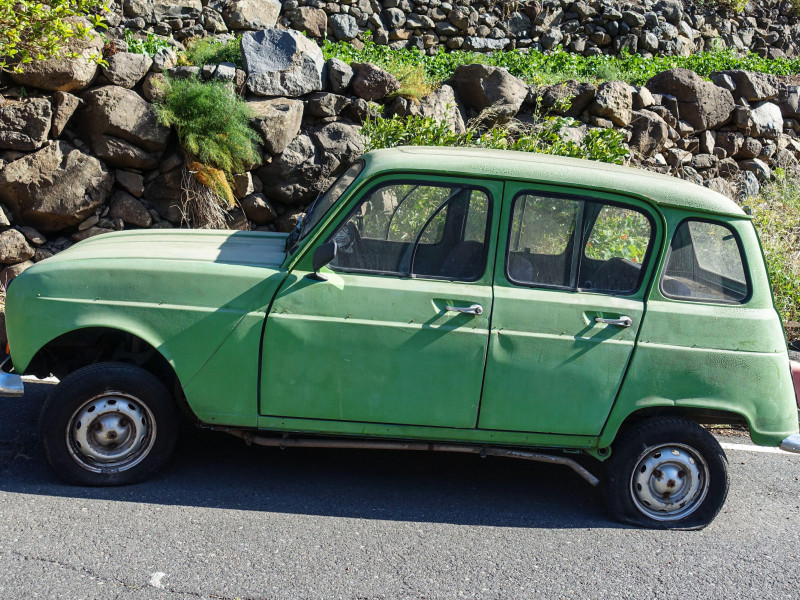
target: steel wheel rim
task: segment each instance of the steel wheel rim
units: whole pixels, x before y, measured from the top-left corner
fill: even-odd
[[[707,495],[709,488],[709,470],[706,462],[696,450],[684,444],[670,443],[651,447],[641,453],[631,476],[630,489],[633,502],[637,509],[646,516],[657,521],[677,521],[690,515],[698,509]]]
[[[117,391],[109,391],[92,398],[79,407],[69,419],[66,432],[67,446],[72,457],[81,467],[92,472],[109,474],[128,470],[139,464],[150,453],[156,437],[156,426],[154,417],[148,407],[135,396]]]

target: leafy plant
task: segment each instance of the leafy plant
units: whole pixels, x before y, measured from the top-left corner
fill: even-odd
[[[549,53],[515,49],[511,51],[482,54],[463,51],[439,52],[433,55],[428,55],[416,48],[396,50],[377,44],[368,39],[360,49],[346,42],[325,41],[322,48],[326,58],[336,57],[346,62],[371,62],[395,74],[404,67],[411,66],[424,72],[425,81],[434,86],[451,77],[457,67],[464,64],[481,63],[504,67],[512,74],[532,84],[550,84],[572,79],[584,81],[620,80],[640,86],[657,73],[676,67],[687,68],[707,78],[712,72],[729,69],[739,69],[781,75],[800,74],[800,58],[790,59],[785,58],[769,59],[752,53],[740,58],[732,50],[718,48],[686,56],[659,56],[648,58],[625,52],[620,56],[600,55],[587,57],[559,49]],[[799,5],[800,0],[791,0]]]
[[[152,58],[160,49],[172,47],[167,39],[156,36],[152,33],[149,33],[143,38],[135,36],[132,31],[126,29],[124,35],[124,39],[127,44],[128,52],[139,54],[146,54]]]
[[[243,60],[241,50],[241,36],[235,36],[223,41],[212,38],[195,38],[186,42],[186,49],[182,56],[183,64],[201,67],[208,64],[219,64],[223,62],[229,62],[235,64],[238,68],[243,68]]]
[[[775,180],[763,186],[759,195],[746,201],[751,209],[755,224],[760,236],[770,276],[771,284],[777,307],[784,321],[795,322],[800,321],[800,174],[785,176],[779,174]]]
[[[367,150],[408,145],[433,146],[465,146],[545,153],[621,164],[628,154],[622,133],[611,129],[591,129],[581,142],[563,139],[562,129],[576,125],[573,119],[561,117],[548,117],[531,126],[515,122],[505,125],[497,125],[481,133],[474,124],[465,133],[455,134],[446,123],[430,117],[409,116],[389,118],[378,117],[367,119],[361,133],[365,137]]]
[[[65,51],[66,46],[71,39],[89,39],[94,35],[93,28],[105,28],[105,22],[98,13],[108,8],[105,0],[50,0],[46,2],[39,0],[0,0],[0,68],[20,72],[23,65],[35,60],[60,57],[74,58],[77,54]],[[88,23],[79,19],[75,17],[84,17]],[[96,60],[100,61],[102,57],[98,55]]]
[[[195,179],[213,191],[230,207],[235,203],[230,183],[233,174],[243,172],[258,161],[259,157],[256,145],[258,141],[257,133],[250,127],[251,109],[229,86],[222,82],[203,82],[194,78],[177,80],[168,80],[163,100],[155,105],[159,119],[165,125],[175,127],[182,147],[187,157],[187,164]]]

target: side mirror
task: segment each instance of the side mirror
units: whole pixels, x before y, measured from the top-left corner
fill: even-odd
[[[333,261],[337,253],[337,247],[335,241],[330,241],[319,246],[315,249],[312,262],[314,273],[308,275],[308,278],[318,281],[327,281],[327,277],[319,273],[319,270]]]

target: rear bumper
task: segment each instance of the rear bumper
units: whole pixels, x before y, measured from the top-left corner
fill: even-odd
[[[782,442],[780,446],[781,449],[789,452],[796,453],[800,453],[800,434],[794,434],[785,438]]]

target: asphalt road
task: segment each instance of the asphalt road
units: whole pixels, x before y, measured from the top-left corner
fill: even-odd
[[[77,488],[59,484],[43,460],[35,433],[38,410],[49,385],[29,385],[25,399],[0,399],[0,598],[138,599],[211,598],[348,598],[604,598],[667,599],[800,598],[800,456],[729,449],[733,484],[726,507],[712,525],[702,532],[655,532],[618,526],[607,519],[597,492],[565,468],[504,459],[410,453],[252,448],[223,434],[186,430],[168,467],[146,484],[112,489]]]

